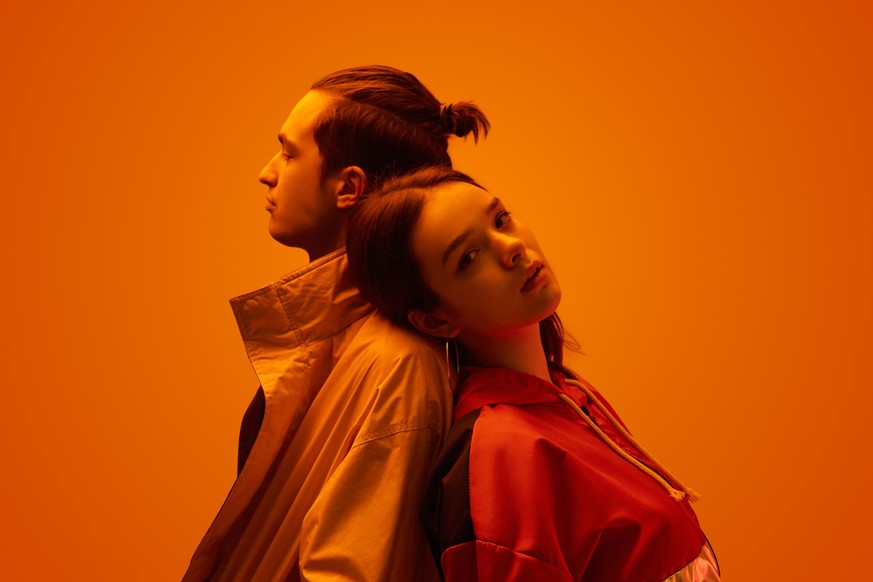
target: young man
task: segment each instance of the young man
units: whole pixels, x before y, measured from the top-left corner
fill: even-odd
[[[316,83],[296,105],[279,133],[280,150],[261,172],[260,181],[268,186],[269,233],[279,242],[308,251],[310,264],[267,286],[231,300],[248,355],[262,385],[242,421],[238,477],[225,502],[194,555],[183,581],[336,580],[429,580],[438,578],[418,516],[428,470],[450,425],[452,401],[442,347],[394,325],[363,300],[349,278],[344,248],[347,221],[358,203],[387,177],[426,165],[450,165],[447,137],[487,134],[487,118],[469,102],[443,106],[413,75],[385,67],[364,67],[335,72]]]

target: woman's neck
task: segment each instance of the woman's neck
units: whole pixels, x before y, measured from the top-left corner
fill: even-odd
[[[547,381],[551,382],[547,360],[540,337],[539,324],[502,336],[490,336],[486,337],[467,334],[460,334],[458,338],[463,361],[472,365],[488,367],[504,367],[536,376]]]

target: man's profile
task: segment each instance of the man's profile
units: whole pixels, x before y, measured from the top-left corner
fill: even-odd
[[[482,112],[470,103],[443,105],[412,75],[386,66],[345,69],[322,78],[295,106],[279,133],[280,149],[261,172],[260,181],[268,186],[269,233],[280,243],[306,250],[311,263],[271,284],[231,300],[247,353],[261,384],[244,418],[240,436],[239,475],[222,507],[193,556],[184,580],[422,580],[439,579],[418,517],[427,471],[450,425],[452,401],[441,347],[393,324],[363,300],[349,277],[344,248],[348,219],[364,196],[387,178],[426,165],[450,166],[448,137],[486,134],[490,125]]]

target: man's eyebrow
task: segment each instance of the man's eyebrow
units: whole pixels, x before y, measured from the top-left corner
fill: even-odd
[[[293,141],[282,133],[278,134],[278,139],[282,150],[287,151],[292,153],[296,151],[296,147],[294,141]]]
[[[442,264],[445,265],[451,253],[474,233],[472,229],[468,229],[453,239],[444,252],[442,259]],[[501,200],[495,196],[486,208],[484,213],[487,215],[491,213],[494,209],[500,205]]]

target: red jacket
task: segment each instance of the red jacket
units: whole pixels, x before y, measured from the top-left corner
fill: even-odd
[[[692,562],[709,547],[683,489],[655,461],[636,448],[610,406],[587,383],[579,386],[555,373],[554,384],[510,369],[470,368],[460,387],[454,411],[455,423],[431,478],[422,517],[446,581],[482,580],[659,582],[688,566],[687,580],[718,580],[717,566],[708,560],[704,566],[706,578]],[[608,440],[639,462],[634,464],[612,449]],[[579,409],[560,398],[564,393]],[[659,475],[645,474],[646,467]]]

